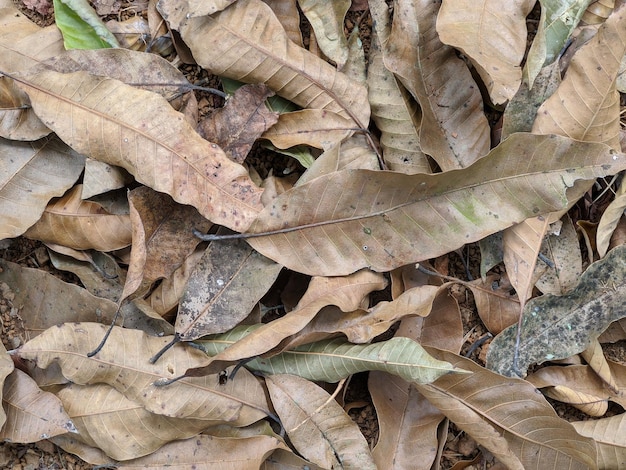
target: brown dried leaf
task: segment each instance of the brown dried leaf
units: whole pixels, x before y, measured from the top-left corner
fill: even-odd
[[[521,62],[524,56],[527,41],[526,18],[535,4],[535,0],[516,0],[503,3],[497,0],[483,0],[479,2],[471,0],[443,0],[437,19],[437,30],[442,42],[461,50],[472,61],[486,86],[492,100],[496,104],[504,103],[514,96],[521,82],[522,76]]]
[[[446,417],[408,382],[396,376],[383,372],[373,371],[369,373],[368,387],[375,407],[379,425],[379,438],[372,451],[372,455],[379,470],[409,468],[416,470],[430,470],[436,457],[438,444],[437,430],[440,422]]]
[[[320,387],[298,376],[280,374],[269,376],[265,379],[272,402],[290,440],[299,453],[312,462],[325,468],[342,468],[377,469],[366,442],[358,427],[336,401]]]
[[[262,254],[298,272],[319,275],[343,275],[365,267],[378,271],[387,271],[399,266],[439,256],[539,213],[554,211],[567,205],[568,189],[579,179],[593,180],[601,175],[620,171],[626,164],[621,162],[626,159],[604,145],[573,141],[565,138],[518,133],[505,140],[488,155],[468,168],[434,175],[407,175],[383,171],[343,170],[324,175],[297,186],[278,197],[261,212],[248,231],[253,234],[275,231],[269,235],[249,238],[248,242]]]
[[[604,142],[619,151],[619,95],[615,88],[615,83],[621,60],[626,52],[626,19],[623,15],[626,5],[621,5],[606,21],[600,28],[596,36],[578,50],[571,61],[564,79],[553,95],[539,108],[532,133],[545,134],[551,133],[568,136],[577,140],[593,142]]]
[[[183,419],[170,417],[152,413],[139,404],[130,400],[109,385],[104,384],[84,385],[71,384],[61,389],[57,394],[79,433],[79,437],[85,444],[102,449],[109,456],[117,460],[129,460],[150,454],[169,442],[194,436],[211,426],[211,421],[185,418]]]
[[[323,470],[323,468],[304,459],[292,452],[282,449],[276,449],[260,467],[260,470],[289,470],[304,469],[307,467],[311,470]]]
[[[535,269],[540,249],[549,225],[549,217],[539,216],[534,218],[530,218],[505,230],[503,234],[504,261],[508,277],[517,294],[520,301],[520,309],[523,310],[525,303],[532,295],[532,289],[541,274],[536,274]]]
[[[85,289],[73,284],[66,283],[54,276],[39,269],[26,268],[7,261],[0,260],[0,281],[5,283],[13,289],[15,296],[11,303],[18,309],[18,314],[23,322],[25,336],[22,340],[27,341],[33,338],[49,327],[68,321],[91,321],[109,324],[113,319],[117,307],[115,303],[109,300],[93,296]]]
[[[39,220],[51,198],[61,196],[76,182],[84,167],[84,157],[75,152],[55,137],[28,143],[12,142],[0,139],[0,158],[2,162],[2,174],[0,178],[0,196],[3,202],[0,208],[0,216],[3,222],[0,226],[0,239],[17,237]]]
[[[175,112],[162,97],[153,93],[133,88],[116,80],[80,72],[63,74],[48,70],[20,77],[20,86],[28,93],[37,115],[63,139],[79,152],[87,153],[93,158],[122,167],[135,176],[137,180],[158,191],[170,194],[176,201],[196,207],[202,215],[215,222],[240,230],[245,229],[260,209],[260,190],[254,185],[243,167],[229,160],[218,146],[205,141],[193,130],[180,113]],[[65,119],[72,114],[73,120]]]
[[[344,24],[345,16],[351,4],[351,0],[337,0],[330,2],[320,2],[313,0],[299,0],[298,4],[314,30],[317,43],[324,55],[336,63],[337,69],[341,70],[348,60],[348,43],[344,34]]]
[[[593,440],[579,436],[570,424],[557,416],[554,410],[532,385],[519,379],[506,378],[483,368],[472,361],[448,352],[426,348],[429,353],[438,359],[447,361],[458,367],[472,371],[472,375],[450,374],[441,377],[429,385],[414,385],[454,423],[491,452],[510,469],[547,468],[589,469],[595,468],[596,450]]]
[[[476,303],[477,311],[484,324],[491,333],[495,335],[499,333],[508,326],[515,324],[518,320],[520,313],[520,304],[516,294],[510,292],[514,290],[507,277],[500,278],[495,275],[487,277],[485,281],[480,280],[472,281],[468,286],[472,291]]]
[[[330,111],[314,109],[308,109],[281,114],[277,123],[263,134],[262,138],[270,140],[276,148],[284,149],[302,144],[309,145],[321,149],[326,149],[348,137],[355,129],[352,121]]]
[[[206,335],[226,332],[246,318],[260,299],[265,295],[276,279],[282,267],[255,251],[243,240],[222,242],[212,242],[196,265],[188,280],[180,301],[175,327],[178,337],[184,341],[191,341]]]
[[[591,420],[571,423],[580,435],[589,437],[595,440],[598,451],[598,456],[597,460],[598,468],[608,469],[612,468],[619,469],[623,468],[626,461],[626,414],[623,413],[612,417],[596,420]]]
[[[5,346],[0,341],[0,381],[3,385],[3,389],[7,378],[14,370],[14,363],[10,356],[7,353]],[[4,407],[0,407],[0,429],[3,427],[6,421],[6,413]],[[1,394],[0,398],[2,398]]]
[[[328,63],[290,41],[285,31],[270,8],[260,0],[240,0],[213,16],[191,18],[180,29],[182,37],[192,50],[198,63],[215,74],[247,82],[263,82],[281,96],[305,108],[323,109],[334,112],[353,121],[357,127],[367,128],[370,113],[366,88],[351,80]]]
[[[52,393],[42,391],[37,385],[34,380],[25,373],[16,369],[5,379],[2,398],[3,408],[7,410],[6,421],[0,432],[1,439],[19,443],[33,443],[54,436],[77,431],[59,399]]]
[[[24,233],[26,237],[60,245],[79,250],[95,249],[101,251],[111,251],[121,249],[131,244],[131,232],[130,219],[128,215],[116,215],[110,213],[97,203],[81,199],[82,185],[76,185],[62,197],[54,200],[49,203],[40,219],[29,229]]]
[[[243,163],[253,145],[258,138],[278,121],[278,114],[269,110],[266,104],[266,99],[275,93],[261,83],[241,86],[226,103],[224,107],[217,110],[207,118],[200,121],[197,129],[200,135],[209,141],[218,144],[230,158],[238,163]]]
[[[490,142],[490,132],[488,123],[482,111],[482,98],[479,90],[464,62],[458,58],[454,49],[443,44],[439,39],[435,26],[439,3],[428,0],[399,0],[395,5],[393,22],[389,41],[384,41],[384,35],[379,30],[385,66],[398,77],[401,82],[418,101],[422,110],[422,119],[420,133],[421,150],[436,160],[443,171],[466,167],[489,152]],[[386,2],[381,2],[371,9],[375,27],[378,23],[381,9],[387,9]]]
[[[580,353],[581,356],[587,363],[605,383],[611,390],[616,391],[618,390],[618,386],[613,376],[607,360],[604,354],[603,350],[599,341],[596,338],[589,347]]]
[[[3,75],[0,79],[0,137],[8,139],[27,141],[33,141],[46,136],[52,132],[38,119],[31,107],[27,96],[22,90],[18,88],[14,81]]]
[[[180,205],[169,196],[146,187],[141,187],[129,192],[130,216],[133,232],[133,241],[131,249],[131,259],[121,299],[123,300],[138,290],[137,295],[143,296],[157,280],[170,277],[174,271],[182,265],[187,256],[191,254],[200,241],[192,232],[192,228],[207,232],[211,225],[194,207]]]
[[[85,164],[85,170],[83,178],[83,185],[81,197],[84,199],[88,199],[94,196],[125,187],[133,182],[132,176],[125,170],[119,167],[95,160],[87,158]]]
[[[197,419],[226,422],[232,425],[244,426],[265,417],[269,412],[263,390],[255,377],[244,369],[238,371],[237,378],[222,385],[217,374],[193,379],[183,379],[166,386],[157,386],[154,382],[164,379],[168,380],[182,375],[186,369],[199,366],[207,362],[206,355],[199,350],[180,343],[167,350],[156,364],[151,364],[148,360],[172,341],[173,337],[151,337],[140,331],[115,327],[100,352],[92,357],[85,356],[98,346],[107,328],[103,325],[92,323],[67,323],[49,329],[20,348],[17,354],[21,358],[35,361],[39,367],[45,368],[54,363],[59,364],[65,376],[74,383],[83,384],[107,383],[130,399],[141,404],[149,411],[171,417]]]
[[[604,399],[600,397],[579,392],[569,387],[560,385],[553,387],[548,387],[542,390],[547,397],[570,405],[578,409],[588,415],[596,418],[604,416],[608,409],[608,400]]]

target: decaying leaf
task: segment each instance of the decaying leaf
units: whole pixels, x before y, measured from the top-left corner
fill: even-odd
[[[572,424],[579,434],[595,439],[598,450],[598,468],[608,469],[613,468],[619,469],[623,468],[626,461],[626,440],[624,439],[626,426],[626,415],[622,413],[618,415],[603,419],[574,422]]]
[[[386,271],[402,265],[427,259],[443,254],[535,215],[557,210],[568,205],[567,190],[579,179],[591,179],[626,168],[625,158],[603,145],[578,142],[555,136],[542,136],[518,133],[505,140],[488,155],[467,168],[434,175],[408,175],[379,171],[357,170],[343,170],[320,177],[285,192],[264,209],[250,228],[250,234],[277,231],[273,234],[248,239],[249,243],[259,252],[293,270],[316,275],[343,275],[364,267],[379,271]]]
[[[301,454],[309,460],[325,468],[344,468],[377,469],[366,442],[356,425],[338,403],[333,400],[328,393],[318,386],[297,376],[281,374],[265,378],[275,408],[291,441]]]
[[[252,310],[254,306],[273,284],[282,267],[255,251],[242,240],[234,243],[212,242],[196,265],[188,280],[181,298],[175,326],[178,337],[184,341],[190,341],[206,335],[226,332],[241,322]]]
[[[3,385],[3,389],[7,378],[14,370],[14,364],[12,360],[8,355],[6,349],[3,344],[0,344],[0,380]],[[5,425],[6,419],[6,413],[3,406],[0,410],[0,428]]]
[[[585,350],[611,322],[624,317],[626,299],[625,295],[626,269],[626,245],[614,248],[604,259],[590,265],[582,275],[576,287],[563,296],[545,295],[531,300],[524,308],[518,369],[514,369],[513,358],[517,326],[513,326],[506,329],[493,340],[488,351],[487,364],[490,369],[507,376],[525,376],[529,364],[565,358]]]

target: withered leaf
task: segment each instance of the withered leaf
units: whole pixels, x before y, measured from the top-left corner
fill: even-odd
[[[224,107],[214,112],[198,124],[198,133],[208,141],[217,143],[233,160],[239,163],[243,163],[255,141],[278,121],[278,113],[269,110],[265,103],[266,99],[275,93],[263,84],[242,85],[226,103]]]

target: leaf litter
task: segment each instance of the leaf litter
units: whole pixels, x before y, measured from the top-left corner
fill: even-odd
[[[293,465],[315,468],[450,468],[466,459],[513,468],[624,468],[625,357],[607,354],[624,343],[623,310],[624,258],[621,200],[626,157],[620,146],[620,96],[615,83],[626,51],[624,5],[602,9],[590,2],[516,1],[503,10],[498,2],[487,0],[483,9],[469,2],[411,0],[356,2],[299,2],[300,12],[290,3],[165,1],[151,3],[136,20],[151,34],[136,41],[136,50],[106,47],[131,41],[119,35],[118,18],[105,23],[87,3],[65,2],[56,10],[57,24],[40,29],[7,1],[0,3],[0,155],[3,163],[0,310],[4,326],[2,435],[7,441],[58,446],[92,464],[162,469],[166,462],[197,468],[276,468]],[[361,398],[374,402],[377,436],[356,425],[352,409]],[[227,98],[223,109],[210,105],[214,93]],[[285,157],[307,164],[282,166]],[[23,6],[46,12],[42,2]]]

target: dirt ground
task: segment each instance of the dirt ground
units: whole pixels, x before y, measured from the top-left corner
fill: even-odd
[[[0,445],[0,468],[9,468],[17,470],[56,469],[79,470],[93,468],[77,457],[65,452],[48,441],[44,441],[28,445],[4,443]],[[442,456],[443,468],[499,468],[488,453],[482,453],[475,442],[463,433],[450,426]],[[351,416],[358,424],[371,446],[375,444],[378,434],[376,414],[367,389],[367,374],[358,374],[352,378],[343,400]],[[50,263],[45,247],[37,242],[21,238],[13,240],[0,241],[0,258],[26,266],[45,270],[53,273],[68,282],[79,282],[73,276],[55,270]],[[12,293],[9,286],[0,284],[0,301],[1,339],[7,349],[17,348],[24,341],[21,323],[18,312],[11,308]],[[462,354],[468,353],[471,346],[487,333],[479,318],[470,292],[462,286],[455,286],[453,294],[460,304],[465,327],[466,341]],[[360,22],[362,39],[367,48],[372,21],[366,16],[362,18],[362,11],[350,12],[349,22],[353,24]],[[479,254],[476,246],[470,246],[464,251],[470,274],[479,278]],[[465,265],[459,256],[453,254],[449,258],[449,275],[467,279]],[[576,409],[552,401],[558,414],[568,420],[589,419]],[[42,25],[52,24],[53,18],[51,12],[42,15],[25,8],[23,2],[14,0],[31,19]],[[626,349],[624,344],[611,345],[609,353],[613,359],[626,362]],[[484,365],[484,346],[472,350],[469,357]],[[199,97],[199,102],[209,108],[216,105],[212,98]],[[186,69],[187,74],[198,73],[197,68],[191,66]],[[498,115],[490,116],[493,122],[497,121]],[[262,153],[255,157],[262,162]]]

